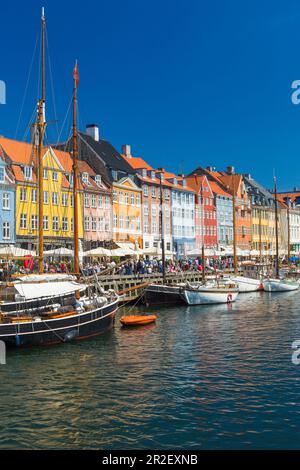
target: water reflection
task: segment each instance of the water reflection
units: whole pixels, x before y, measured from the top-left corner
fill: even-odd
[[[183,307],[151,311],[159,314],[157,322],[142,328],[126,329],[120,327],[117,320],[115,330],[90,341],[46,348],[9,352],[6,366],[1,366],[0,414],[0,448],[191,448],[299,448],[297,433],[300,423],[299,386],[300,370],[291,363],[291,342],[300,337],[299,291],[285,294],[273,294],[257,293],[240,296],[238,301],[231,305]]]

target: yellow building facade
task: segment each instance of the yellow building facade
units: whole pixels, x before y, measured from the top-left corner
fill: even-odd
[[[142,241],[142,191],[130,177],[125,177],[113,183],[113,240],[116,242],[121,242],[138,243],[141,248],[143,246]]]
[[[72,167],[72,160],[69,154],[49,148],[45,151],[43,159],[43,169],[44,175],[43,182],[44,240],[45,248],[53,246],[67,246],[72,247],[74,226],[73,217],[73,205],[72,174],[70,170]],[[17,241],[22,245],[32,245],[32,248],[36,245],[38,233],[38,198],[37,177],[34,165],[22,165],[13,163],[12,167],[16,180],[16,231]],[[79,225],[79,238],[83,238],[83,202],[82,191],[79,191],[79,209],[78,213]]]
[[[259,251],[262,255],[273,254],[275,253],[276,245],[276,233],[275,212],[274,208],[253,205],[252,208],[252,249]],[[280,237],[281,230],[280,229],[280,217],[279,220],[279,247],[281,242]]]

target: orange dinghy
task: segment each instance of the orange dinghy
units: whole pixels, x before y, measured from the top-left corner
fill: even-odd
[[[127,316],[121,316],[120,321],[123,326],[135,326],[146,325],[152,323],[156,321],[157,317],[156,315],[131,315]]]

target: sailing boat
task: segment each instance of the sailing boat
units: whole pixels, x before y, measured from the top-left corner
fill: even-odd
[[[268,278],[263,281],[263,287],[265,291],[270,292],[284,292],[298,290],[299,286],[298,282],[288,279],[281,279],[279,275],[279,247],[278,224],[278,212],[277,189],[276,178],[274,175],[274,186],[275,208],[275,228],[276,246],[275,269],[275,279]]]
[[[43,196],[44,191],[43,182],[43,157],[45,149],[43,143],[46,126],[45,110],[45,19],[44,8],[42,8],[41,25],[41,97],[38,103],[37,110],[37,121],[34,125],[35,140],[38,141],[37,146],[38,192],[38,230],[39,234],[38,241],[38,274],[21,275],[15,278],[14,282],[9,284],[5,283],[0,285],[1,306],[1,311],[5,313],[9,312],[24,311],[37,308],[41,310],[62,301],[67,301],[74,296],[75,291],[83,294],[87,290],[87,285],[77,282],[77,276],[69,274],[50,274],[44,273],[44,255]]]
[[[66,297],[59,298],[55,295],[57,284],[53,282],[48,284],[52,287],[52,296],[41,306],[34,305],[29,308],[26,302],[19,302],[19,309],[8,313],[4,311],[1,304],[0,319],[0,340],[5,342],[6,346],[22,346],[45,345],[68,342],[74,339],[82,339],[95,336],[108,330],[113,326],[119,300],[117,294],[113,291],[105,292],[99,284],[94,285],[95,292],[91,293],[89,288],[89,296],[80,297],[80,283],[76,289]],[[74,267],[75,275],[79,277],[79,251],[78,228],[78,213],[79,209],[77,183],[78,177],[77,156],[77,121],[76,116],[77,104],[78,68],[76,63],[73,73],[73,176],[74,216]],[[37,126],[39,133],[38,153],[41,158],[43,142],[43,133],[45,125],[44,114],[44,103],[41,99],[38,104],[38,119]],[[40,237],[39,244],[39,272],[43,278],[43,241]],[[44,16],[42,12],[42,31],[44,24]],[[39,217],[43,215],[42,209],[39,208]],[[42,222],[39,226],[42,234]],[[43,174],[39,167],[39,175]],[[41,282],[38,286],[45,286]]]

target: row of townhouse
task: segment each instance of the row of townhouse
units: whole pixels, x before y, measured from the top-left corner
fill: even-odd
[[[228,167],[226,171],[217,171],[212,167],[199,167],[187,176],[174,174],[162,168],[155,169],[141,158],[133,156],[129,145],[124,145],[120,153],[106,140],[100,139],[98,126],[88,125],[85,133],[79,133],[79,199],[81,209],[79,215],[79,233],[82,249],[90,249],[100,246],[111,246],[112,242],[136,244],[150,254],[161,247],[161,206],[165,246],[168,251],[184,257],[192,249],[200,250],[203,243],[206,248],[219,249],[233,246],[233,215],[235,210],[237,244],[240,249],[261,252],[275,252],[275,204],[274,195],[258,183],[249,175],[236,174],[233,167]],[[0,243],[15,243],[25,248],[34,248],[37,241],[38,217],[38,204],[36,162],[36,147],[31,144],[0,137]],[[72,139],[62,144],[45,147],[43,156],[44,176],[44,225],[45,249],[55,246],[73,247],[73,212]],[[296,252],[300,251],[300,192],[280,193],[278,197],[280,249]]]

